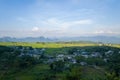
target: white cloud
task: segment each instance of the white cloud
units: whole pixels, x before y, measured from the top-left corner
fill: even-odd
[[[44,21],[41,22],[43,23],[39,24],[43,26],[44,27],[41,27],[37,28],[39,27],[34,27],[32,30],[32,31],[37,32],[41,33],[39,34],[43,34],[46,35],[44,34],[49,35],[63,35],[63,36],[68,34],[69,35],[73,34],[71,33],[72,31],[74,35],[75,32],[75,34],[79,34],[78,29],[77,31],[76,28],[73,30],[73,27],[78,27],[77,30],[79,27],[80,26],[89,25],[93,23],[93,20],[89,19],[78,20],[70,21],[64,21],[59,19],[53,18],[49,18],[51,19],[48,19]],[[81,32],[79,29],[80,33],[81,35]]]
[[[119,32],[108,30],[98,30],[93,33],[95,34],[110,34],[108,35],[120,34]]]
[[[93,21],[89,19],[84,20],[74,21],[73,24],[80,24],[78,25],[83,24],[92,24]]]
[[[39,31],[39,27],[33,27],[32,31],[36,32]]]
[[[102,30],[98,30],[100,31],[96,31],[93,33],[97,34],[101,34],[106,33]]]
[[[86,25],[94,23],[93,22],[93,20],[89,19],[78,20],[70,21],[63,21],[55,18],[51,18],[45,21],[43,21],[43,23],[44,25],[53,27],[54,26],[58,28],[64,28],[65,29],[73,26],[80,25]]]
[[[71,21],[62,23],[61,22],[61,26],[60,27],[64,29],[69,29],[71,27],[76,26],[76,27],[81,25],[85,25],[92,24],[94,22],[92,20],[88,19],[84,20]]]

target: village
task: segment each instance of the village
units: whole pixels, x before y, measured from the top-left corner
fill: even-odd
[[[26,55],[29,56],[30,56],[38,60],[42,60],[40,61],[45,64],[50,64],[56,61],[60,61],[72,64],[79,64],[83,66],[85,65],[89,65],[88,64],[86,60],[90,58],[91,59],[97,58],[100,59],[105,63],[107,63],[107,58],[115,52],[113,50],[109,50],[105,52],[93,52],[95,51],[91,52],[93,51],[89,52],[91,51],[86,51],[83,49],[77,49],[72,52],[72,54],[64,54],[60,53],[62,54],[51,55],[45,54],[46,49],[44,48],[34,48],[27,46],[29,47],[18,46],[14,46],[11,48],[15,48],[14,49],[19,51],[20,54],[17,56],[21,57]],[[118,52],[119,54],[120,52],[120,51]],[[96,66],[95,63],[94,66]]]

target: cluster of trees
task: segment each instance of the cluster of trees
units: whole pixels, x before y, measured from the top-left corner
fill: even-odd
[[[113,73],[114,72],[116,76],[120,77],[120,53],[114,53],[116,54],[112,54],[108,59],[108,67],[110,72]]]
[[[25,55],[23,56],[18,56],[20,55],[20,51],[18,50],[13,49],[15,48],[10,47],[0,46],[0,70],[3,70],[7,72],[8,70],[15,69],[22,69],[28,67],[29,67],[34,64],[36,64],[36,59],[30,56]]]
[[[64,70],[65,70],[65,63],[64,62],[60,60],[61,61],[56,61],[50,64],[51,71],[52,70],[55,72],[60,72]]]

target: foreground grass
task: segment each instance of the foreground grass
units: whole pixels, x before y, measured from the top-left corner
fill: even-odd
[[[39,79],[45,76],[42,75],[44,74],[48,74],[49,72],[49,66],[45,64],[39,64],[37,65],[36,65],[32,67],[27,68],[20,71],[16,71],[15,73],[9,74],[8,75],[6,74],[3,79],[0,80],[37,80],[39,77]]]
[[[3,79],[0,80],[66,80],[65,78],[67,73],[66,71],[60,72],[55,73],[51,71],[49,65],[45,64],[40,64],[36,65],[34,67],[25,69],[24,69],[13,74],[6,75]],[[81,68],[81,72],[75,73],[76,74],[81,73],[81,77],[79,77],[83,80],[97,80],[99,78],[101,78],[101,79],[102,80],[103,77],[104,79],[105,77],[104,72],[100,72],[100,71],[94,68],[86,66],[87,67],[79,66]]]

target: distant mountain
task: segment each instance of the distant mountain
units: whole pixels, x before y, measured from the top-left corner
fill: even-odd
[[[43,37],[43,36],[39,37],[32,37],[20,38],[16,38],[6,37],[0,38],[0,41],[3,42],[49,42],[54,41],[52,39]]]
[[[110,36],[111,37],[105,36],[94,36],[90,37],[73,37],[65,38],[61,38],[62,41],[88,41],[97,42],[110,43],[120,43],[120,37],[116,37]],[[60,39],[59,38],[59,40],[60,40]]]
[[[70,37],[56,38],[48,38],[41,36],[39,37],[32,37],[20,38],[16,38],[6,37],[0,38],[0,41],[3,42],[53,42],[64,41],[68,42],[66,41],[86,41],[97,42],[110,43],[119,43],[120,45],[120,37],[116,37],[110,36],[112,37],[104,36],[100,36],[86,37]]]

